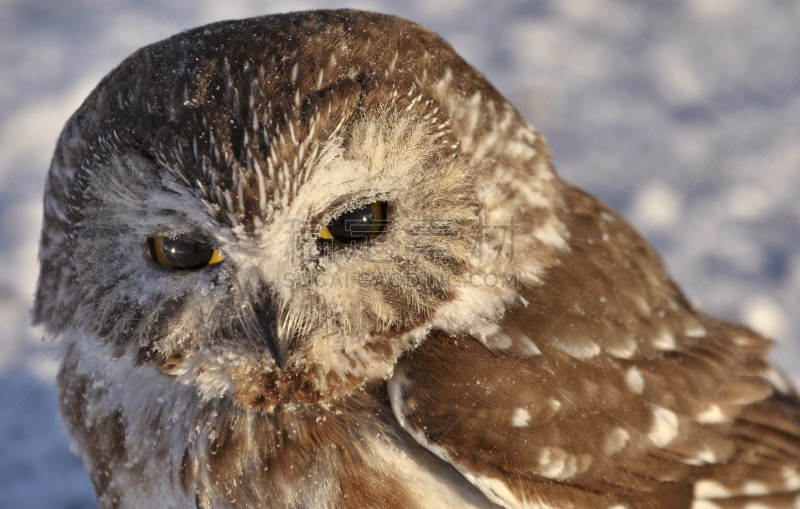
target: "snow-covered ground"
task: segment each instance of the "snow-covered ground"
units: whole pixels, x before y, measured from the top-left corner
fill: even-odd
[[[71,452],[57,417],[54,378],[57,364],[39,332],[30,327],[28,314],[37,272],[36,256],[43,182],[56,138],[63,124],[101,77],[135,49],[188,28],[218,20],[324,7],[350,7],[387,12],[413,19],[437,31],[497,86],[548,139],[554,150],[554,163],[563,176],[610,203],[646,233],[664,257],[672,273],[694,302],[713,314],[747,323],[781,342],[772,358],[800,382],[800,79],[800,4],[794,0],[509,0],[494,2],[472,0],[324,1],[103,0],[1,0],[0,9],[0,315],[0,508],[96,508],[87,475]]]

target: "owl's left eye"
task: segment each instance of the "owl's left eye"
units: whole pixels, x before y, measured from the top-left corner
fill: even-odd
[[[170,237],[162,236],[155,236],[147,239],[150,257],[160,265],[166,268],[178,270],[193,270],[215,265],[225,259],[219,251],[204,243],[197,241],[189,236]]]
[[[388,206],[386,202],[375,202],[340,215],[325,225],[318,237],[323,240],[336,243],[362,242],[383,232],[387,225],[387,212]]]

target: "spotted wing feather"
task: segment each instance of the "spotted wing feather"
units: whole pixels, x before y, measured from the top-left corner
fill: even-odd
[[[599,202],[566,186],[563,219],[570,230],[570,248],[538,283],[521,287],[522,299],[499,320],[499,327],[485,335],[453,335],[437,331],[402,361],[388,385],[394,411],[404,428],[422,444],[452,464],[496,503],[508,508],[541,507],[708,507],[740,507],[749,502],[782,504],[794,502],[800,487],[800,407],[793,396],[776,396],[768,379],[772,372],[764,360],[770,343],[747,329],[716,321],[694,311],[667,275],[656,255],[634,231]]]

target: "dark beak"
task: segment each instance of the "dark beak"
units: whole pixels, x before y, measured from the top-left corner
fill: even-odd
[[[287,350],[280,340],[278,332],[278,316],[273,304],[273,300],[268,297],[261,300],[261,304],[255,307],[255,311],[262,334],[264,345],[280,369],[284,369],[287,358]]]

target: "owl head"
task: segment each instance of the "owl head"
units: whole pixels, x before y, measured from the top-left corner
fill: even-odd
[[[169,377],[211,396],[231,395],[239,403],[270,410],[279,405],[301,405],[352,392],[370,381],[388,377],[397,358],[435,329],[481,337],[488,344],[504,341],[493,324],[506,305],[518,297],[514,286],[533,281],[565,245],[563,226],[557,218],[558,186],[544,141],[505,100],[444,41],[423,27],[394,17],[345,10],[298,13],[214,24],[180,34],[137,51],[104,79],[69,120],[59,140],[47,181],[35,317],[51,337],[155,366]]]

